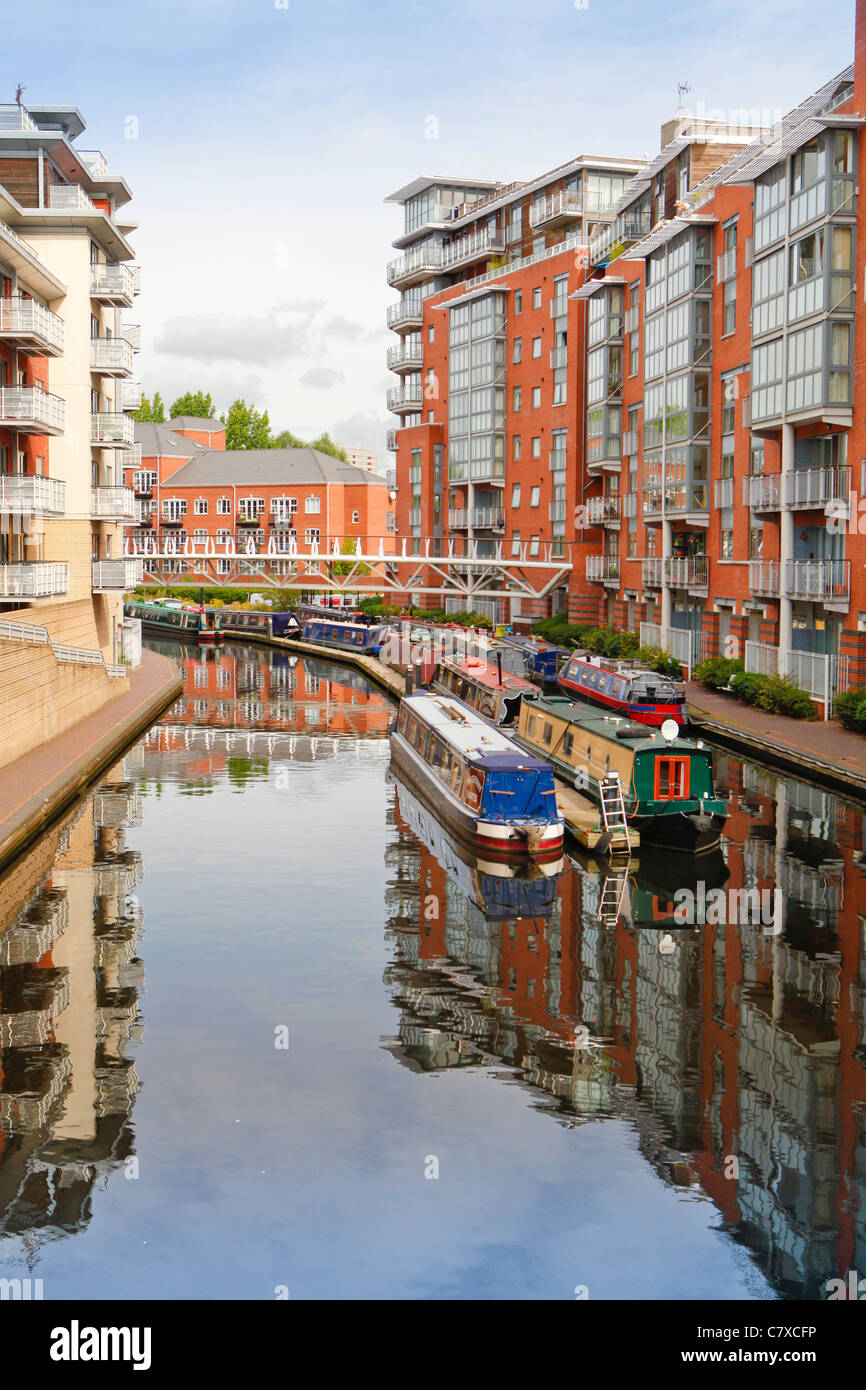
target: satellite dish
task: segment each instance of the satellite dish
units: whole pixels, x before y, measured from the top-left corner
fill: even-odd
[[[669,743],[675,741],[679,735],[679,727],[676,721],[672,719],[666,719],[661,726],[661,732],[664,739]]]

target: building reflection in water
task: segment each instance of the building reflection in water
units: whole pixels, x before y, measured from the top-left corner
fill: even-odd
[[[626,1118],[634,1126],[641,1152],[665,1182],[717,1207],[720,1229],[747,1249],[783,1298],[820,1298],[826,1281],[852,1268],[866,1273],[866,968],[863,810],[828,794],[720,756],[717,780],[732,798],[724,865],[708,873],[728,889],[783,890],[780,932],[757,921],[673,929],[677,872],[652,861],[652,881],[640,870],[611,878],[578,864],[559,875],[552,903],[515,899],[510,915],[484,900],[476,870],[457,868],[408,789],[395,786],[392,840],[387,853],[386,919],[393,958],[385,977],[401,1019],[396,1034],[382,1041],[401,1063],[419,1072],[482,1065],[536,1091],[538,1107],[572,1128],[609,1117]]]
[[[350,752],[376,758],[387,756],[386,736],[395,712],[388,700],[352,669],[275,649],[235,643],[213,650],[191,650],[190,646],[161,640],[153,646],[175,657],[184,670],[184,693],[146,737],[147,771],[153,775],[177,776],[177,753],[184,754],[182,778],[204,789],[226,776],[240,782],[268,775],[269,762],[309,762],[346,756]]]
[[[143,1031],[137,998],[144,979],[136,948],[142,919],[132,894],[140,869],[139,855],[125,847],[125,830],[138,816],[138,794],[121,763],[88,798],[51,830],[0,879],[0,1236],[16,1238],[33,1269],[41,1243],[83,1229],[90,1219],[93,1187],[135,1155],[130,1116],[139,1081],[127,1048]]]

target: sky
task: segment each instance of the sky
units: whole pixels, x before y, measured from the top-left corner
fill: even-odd
[[[41,0],[38,10],[14,6],[4,17],[5,101],[24,83],[24,102],[76,104],[87,123],[80,147],[100,149],[134,191],[129,213],[141,224],[132,239],[142,271],[142,292],[128,320],[143,326],[139,372],[147,395],[159,389],[167,405],[184,390],[210,390],[220,410],[240,396],[268,410],[274,427],[312,438],[325,428],[343,445],[378,449],[384,468],[388,389],[386,307],[397,298],[384,279],[392,239],[402,232],[402,210],[383,199],[418,173],[504,180],[532,178],[582,152],[636,157],[659,150],[659,127],[678,106],[678,83],[690,84],[683,103],[692,111],[764,111],[772,122],[844,67],[853,58],[854,0],[786,0],[637,3],[632,0],[312,0],[142,0],[136,5]]]

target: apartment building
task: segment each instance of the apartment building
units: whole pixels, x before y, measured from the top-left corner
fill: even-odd
[[[842,681],[866,681],[866,584],[860,559],[860,498],[866,491],[866,409],[857,409],[855,365],[864,362],[864,313],[856,282],[858,238],[859,129],[866,106],[866,7],[860,0],[855,61],[770,128],[678,114],[662,127],[660,152],[647,162],[581,159],[528,185],[468,189],[452,223],[434,209],[458,182],[423,178],[391,195],[406,210],[405,255],[389,266],[388,281],[403,292],[388,321],[401,337],[387,359],[402,380],[387,400],[399,418],[388,444],[396,451],[397,525],[410,553],[498,558],[516,575],[521,562],[535,561],[533,584],[543,598],[505,598],[503,575],[489,584],[500,596],[472,604],[500,620],[529,621],[563,609],[574,619],[632,629],[690,663],[717,652],[744,656],[749,670],[789,672],[820,701]],[[590,193],[604,175],[609,196]]]
[[[348,462],[355,467],[362,468],[375,473],[379,473],[379,456],[377,451],[355,448],[348,446],[343,446]]]
[[[393,536],[388,485],[383,477],[310,448],[250,450],[225,450],[225,429],[216,421],[204,421],[190,417],[161,424],[137,423],[134,459],[126,465],[126,483],[136,498],[137,520],[129,534],[128,546],[142,561],[146,578],[162,581],[181,574],[202,582],[239,577],[239,568],[259,556],[273,576],[291,577],[295,558],[334,550],[378,551],[383,537]],[[196,561],[208,557],[207,568]]]
[[[31,718],[8,724],[0,761],[8,761],[126,688],[126,662],[135,662],[134,633],[123,621],[122,592],[139,580],[140,565],[123,558],[122,526],[134,516],[133,495],[122,487],[123,454],[133,445],[132,412],[141,396],[133,377],[139,330],[123,317],[139,288],[129,236],[134,227],[124,210],[132,195],[123,178],[110,172],[100,151],[79,149],[84,123],[76,107],[0,105],[0,632],[0,664],[8,703],[20,696]]]

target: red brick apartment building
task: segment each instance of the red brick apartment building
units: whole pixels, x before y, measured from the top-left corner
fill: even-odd
[[[377,551],[387,536],[386,550],[394,550],[394,533],[389,490],[385,478],[310,448],[250,450],[225,450],[225,428],[219,421],[182,417],[164,424],[138,423],[134,457],[127,461],[126,482],[135,495],[139,516],[127,539],[128,548],[143,558],[145,580],[162,581],[181,575],[200,582],[239,578],[239,558],[248,571],[250,558],[260,557],[271,575],[290,577],[294,568],[288,553],[307,556],[352,542],[357,553]],[[200,561],[206,555],[213,570],[205,570]]]
[[[387,317],[399,337],[387,361],[400,380],[387,399],[399,418],[388,444],[396,451],[397,526],[410,554],[501,558],[516,575],[521,562],[550,560],[533,585],[549,587],[541,599],[479,599],[492,618],[532,621],[551,612],[637,631],[687,660],[719,652],[745,655],[748,669],[788,672],[819,698],[829,682],[866,681],[866,508],[866,388],[856,384],[866,362],[866,304],[855,273],[866,257],[857,215],[859,176],[866,149],[860,133],[866,106],[866,4],[859,0],[855,62],[770,128],[746,127],[680,112],[662,128],[661,152],[647,163],[583,156],[524,184],[498,185],[422,176],[389,197],[405,208],[405,228],[387,279],[402,295]]]

